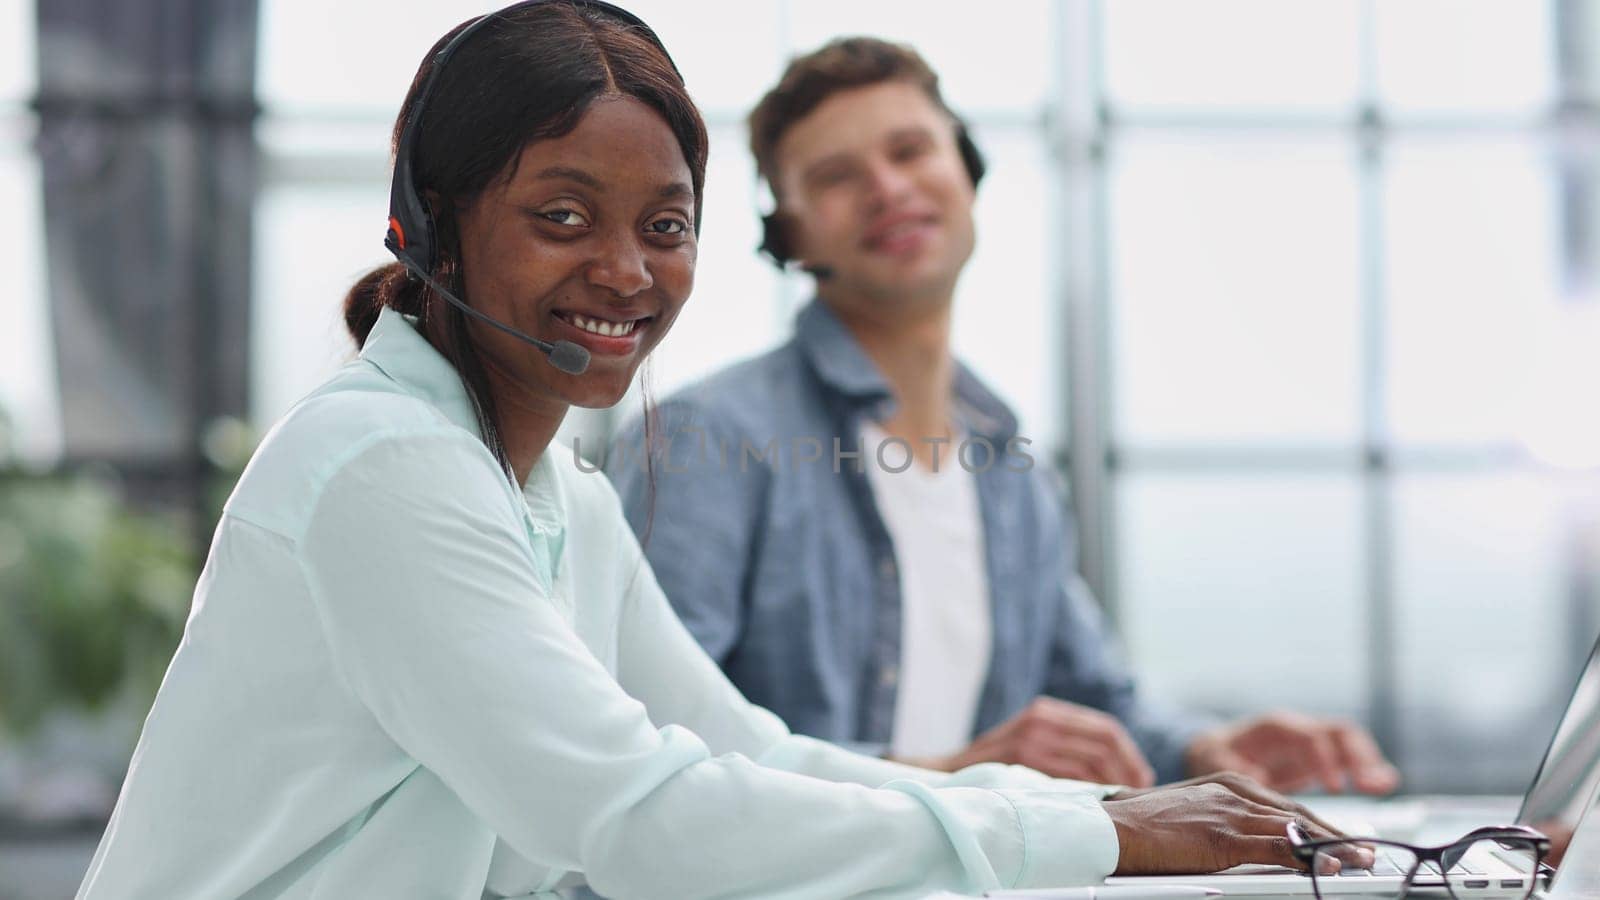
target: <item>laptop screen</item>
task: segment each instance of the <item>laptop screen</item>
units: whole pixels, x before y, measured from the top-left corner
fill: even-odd
[[[1517,821],[1549,834],[1558,846],[1564,846],[1587,808],[1600,780],[1600,642],[1596,642],[1571,699],[1525,799]]]

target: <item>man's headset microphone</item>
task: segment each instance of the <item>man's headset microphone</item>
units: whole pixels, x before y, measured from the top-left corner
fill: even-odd
[[[780,202],[772,211],[761,216],[762,240],[758,247],[779,270],[787,270],[791,262],[796,262],[790,232],[791,224],[788,216],[783,210]],[[979,185],[987,169],[987,164],[964,121],[946,109],[955,121],[957,147],[966,172],[975,188]],[[797,263],[795,267],[820,281],[833,277],[833,268],[820,264]],[[775,199],[778,192],[769,184]]]
[[[483,16],[464,29],[435,55],[427,79],[408,114],[396,151],[388,226],[384,243],[413,277],[420,279],[441,297],[463,313],[538,348],[556,369],[572,375],[582,374],[590,363],[590,353],[586,348],[567,340],[548,342],[532,336],[470,307],[437,281],[431,273],[437,263],[435,226],[432,213],[414,177],[414,154],[421,122],[431,93],[448,59],[475,33],[497,17],[551,0],[527,0]],[[623,9],[599,0],[562,0],[613,17],[648,37],[660,50],[682,82],[682,76],[658,37],[642,20]],[[698,216],[693,224],[697,236],[701,222]]]

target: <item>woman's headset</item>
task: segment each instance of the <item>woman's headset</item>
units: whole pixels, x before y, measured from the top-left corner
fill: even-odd
[[[435,55],[427,78],[408,112],[396,152],[385,246],[411,271],[432,272],[437,259],[436,233],[432,214],[415,181],[413,165],[416,141],[429,97],[439,79],[439,74],[456,51],[483,27],[495,19],[521,9],[551,2],[557,2],[602,13],[639,31],[657,46],[682,81],[682,76],[659,38],[647,24],[626,10],[601,0],[524,0],[483,16],[464,29]],[[698,233],[700,222],[697,218],[694,225]]]
[[[643,33],[660,51],[682,83],[682,75],[656,34],[637,16],[602,0],[524,0],[483,16],[468,26],[436,53],[427,78],[407,113],[397,149],[392,181],[388,229],[383,243],[407,270],[460,312],[530,344],[544,353],[554,367],[573,376],[585,371],[591,358],[588,350],[570,341],[547,342],[534,337],[469,306],[433,278],[431,274],[437,261],[435,222],[414,178],[414,149],[428,99],[449,59],[474,33],[494,19],[524,8],[551,2],[597,11]],[[698,235],[701,222],[697,215],[693,226]]]

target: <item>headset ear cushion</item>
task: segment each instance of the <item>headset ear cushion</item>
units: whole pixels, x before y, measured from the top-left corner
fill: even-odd
[[[779,269],[783,268],[791,259],[786,220],[781,212],[775,211],[761,216],[762,230],[762,240],[758,249],[769,257]]]
[[[429,207],[416,190],[409,161],[402,156],[396,164],[391,191],[390,220],[396,243],[389,248],[398,255],[402,254],[424,272],[432,272],[436,259],[436,238],[434,224]]]
[[[423,241],[419,248],[419,255],[424,255],[424,271],[433,272],[440,261],[435,222],[430,209],[424,201],[419,216]]]
[[[958,149],[968,175],[974,187],[980,183],[986,171],[987,165],[981,152],[964,123],[958,129],[957,137]]]

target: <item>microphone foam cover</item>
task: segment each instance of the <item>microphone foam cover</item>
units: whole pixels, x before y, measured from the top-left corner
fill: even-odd
[[[552,365],[565,373],[575,375],[582,374],[588,367],[590,360],[590,351],[572,342],[563,340],[554,343],[548,356]]]

